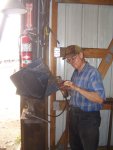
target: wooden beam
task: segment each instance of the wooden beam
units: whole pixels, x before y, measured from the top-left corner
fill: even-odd
[[[106,49],[98,48],[82,48],[84,51],[84,56],[87,58],[103,58],[109,53],[111,53],[112,54],[110,50]],[[60,49],[60,57],[63,57],[64,55],[64,49],[62,46]]]
[[[65,145],[66,143],[65,144],[66,139],[67,135],[66,137],[67,133],[66,129],[65,129],[60,138],[56,145],[56,149],[57,147],[58,149],[59,145]]]
[[[103,58],[109,53],[111,53],[112,54],[110,50],[106,49],[98,48],[81,48],[84,50],[84,54],[85,58]],[[61,48],[60,51],[60,57],[63,57],[64,55],[64,49],[63,51],[61,50],[65,48]]]
[[[94,48],[83,48],[84,50],[84,56],[87,58],[104,58],[109,52],[110,54],[110,50],[106,49]]]
[[[98,71],[101,73],[102,77],[103,78],[104,78],[109,68],[112,63],[113,59],[113,49],[112,51],[113,47],[113,39],[112,39],[108,48],[110,51],[111,52],[106,54],[108,55],[105,55],[100,64],[98,68]]]
[[[50,69],[52,73],[52,74],[56,76],[56,59],[54,59],[54,50],[53,52],[54,47],[58,46],[57,45],[57,41],[55,39],[53,34],[51,34],[51,43],[50,58],[50,66],[51,64]],[[51,122],[50,125],[50,150],[55,150],[55,130],[56,122],[55,117],[50,117]],[[52,25],[51,28],[53,32],[53,33],[57,33],[57,14],[58,4],[54,2],[56,1],[54,0],[52,0],[52,23],[51,21]],[[56,94],[52,94],[50,97],[50,114],[51,116],[55,116],[55,112],[53,108],[53,104],[56,98]]]
[[[56,0],[56,2],[61,3],[75,3],[86,4],[90,4],[103,5],[113,5],[113,0]]]

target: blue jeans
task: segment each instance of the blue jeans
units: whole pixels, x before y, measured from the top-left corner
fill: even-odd
[[[69,111],[69,141],[71,149],[72,150],[97,150],[99,141],[99,128],[101,120],[100,116],[100,112],[99,111],[95,112],[85,112],[81,110],[78,108],[71,107]]]

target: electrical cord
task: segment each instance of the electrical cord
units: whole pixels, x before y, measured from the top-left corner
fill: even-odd
[[[60,91],[65,99],[66,101],[66,103],[62,111],[62,112],[57,115],[53,115],[47,114],[48,116],[53,117],[58,117],[63,114],[67,107],[68,105],[69,107],[69,104],[67,98],[67,97],[61,89]]]
[[[54,118],[61,116],[64,112],[66,110],[67,106],[69,106],[68,100],[67,99],[67,95],[65,95],[63,91],[60,90],[62,94],[66,101],[66,103],[62,111],[62,112],[57,115],[53,115],[47,114],[45,115],[52,117],[56,117]],[[51,123],[51,121],[44,119],[32,114],[31,112],[25,112],[26,117],[29,118],[33,118],[38,119],[46,123]]]

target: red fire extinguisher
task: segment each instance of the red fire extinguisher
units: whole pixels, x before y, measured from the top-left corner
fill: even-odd
[[[26,7],[27,11],[25,18],[26,18],[26,28],[23,35],[21,37],[21,44],[20,59],[20,67],[25,67],[30,63],[32,62],[32,41],[29,34],[28,34],[30,30],[31,32],[33,28],[32,21],[32,17],[33,3],[26,3]]]
[[[21,45],[20,58],[21,62],[20,65],[21,67],[25,67],[30,63],[32,62],[32,42],[29,36],[30,35],[24,34],[26,35],[22,35],[21,38]]]

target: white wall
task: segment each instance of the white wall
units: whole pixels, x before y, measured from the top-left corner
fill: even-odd
[[[70,45],[75,44],[73,45],[78,45],[82,47],[93,48],[106,48],[110,45],[109,44],[113,37],[113,6],[108,6],[80,4],[67,4],[62,3],[58,4],[58,39],[61,47]],[[101,113],[102,118],[102,122],[100,128],[100,141],[99,145],[103,146],[106,145],[107,141],[108,128],[109,124],[109,111],[107,110],[102,110]],[[57,61],[57,75],[61,75],[63,79],[70,79],[73,69],[73,68],[60,58],[58,58]],[[105,76],[104,83],[106,94],[107,97],[113,97],[113,91],[112,93],[113,85],[113,63],[112,65],[108,71],[107,75]],[[65,126],[65,114],[61,116],[63,117],[57,118],[57,122],[56,131],[57,131],[56,136],[56,141],[57,141],[62,133]],[[86,59],[96,67],[98,67],[99,63],[100,63],[100,59]],[[57,100],[62,99],[62,97],[60,93],[58,91],[57,96]],[[111,142],[113,146],[113,135]]]

